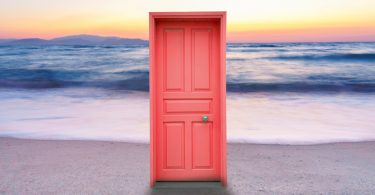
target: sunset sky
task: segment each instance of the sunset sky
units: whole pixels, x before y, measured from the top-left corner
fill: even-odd
[[[79,34],[89,34],[148,39],[148,12],[153,11],[227,11],[228,17],[228,42],[277,42],[310,41],[375,41],[375,0],[230,0],[192,0],[188,1],[166,0],[151,1],[147,0],[72,0],[56,1],[34,0],[1,0],[0,5],[0,38],[23,38],[36,37],[48,39],[60,36]]]

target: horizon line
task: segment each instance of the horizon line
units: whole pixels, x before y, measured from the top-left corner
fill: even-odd
[[[259,41],[261,42],[251,41],[229,41],[225,42],[228,44],[232,44],[251,43],[371,43],[375,42],[375,40],[363,41],[346,41],[344,40],[340,41],[334,40],[336,41],[279,41],[265,42]],[[90,36],[105,37],[109,38],[111,37],[115,38],[132,39],[137,39],[147,41],[149,41],[149,39],[137,38],[132,38],[119,36],[109,35],[100,35],[90,34],[86,34],[82,33],[84,34],[72,34],[59,36],[52,38],[47,39],[38,37],[33,37],[13,38],[4,38],[0,37],[0,40],[14,40],[33,39],[37,39],[50,41],[51,40],[58,38],[73,36]]]

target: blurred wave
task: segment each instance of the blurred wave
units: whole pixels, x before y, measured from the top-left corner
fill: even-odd
[[[375,43],[274,43],[270,44],[260,43],[248,43],[234,44],[227,44],[227,91],[232,92],[297,92],[301,93],[314,92],[357,92],[366,93],[375,92]],[[114,90],[125,90],[148,91],[149,87],[148,74],[148,45],[116,46],[96,46],[71,46],[0,46],[0,88],[46,89],[53,88],[64,88],[93,87]]]
[[[240,83],[242,84],[236,83],[228,83],[227,88],[229,92],[365,92],[369,93],[371,92],[375,92],[375,83],[342,83],[338,84],[310,83],[300,83],[296,82],[294,83]]]
[[[297,55],[285,56],[281,56],[271,57],[271,59],[291,60],[335,60],[340,61],[345,60],[343,61],[349,60],[353,60],[368,61],[375,62],[375,53],[345,53],[343,54],[316,55]]]

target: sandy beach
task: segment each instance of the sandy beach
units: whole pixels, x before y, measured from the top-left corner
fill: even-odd
[[[341,143],[313,145],[272,145],[250,144],[228,144],[228,174],[229,182],[226,189],[216,184],[205,183],[183,185],[177,184],[162,184],[153,189],[149,189],[149,157],[147,144],[139,144],[119,142],[91,141],[59,141],[0,138],[0,194],[375,194],[375,142]]]

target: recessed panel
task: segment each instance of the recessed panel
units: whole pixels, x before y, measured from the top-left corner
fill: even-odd
[[[184,49],[185,45],[184,40],[184,29],[164,29],[164,85],[166,91],[182,91],[184,88]]]
[[[165,102],[165,113],[209,113],[211,109],[211,100],[205,99],[203,100],[167,100],[163,101]]]
[[[184,168],[184,161],[185,141],[184,143],[185,136],[184,123],[182,122],[171,122],[167,123],[164,123],[164,168],[169,169],[180,169]]]
[[[205,90],[210,90],[210,68],[211,58],[210,60],[211,54],[211,29],[192,29],[192,62],[193,76],[192,74],[193,89],[194,91]]]
[[[192,155],[192,164],[194,169],[205,169],[212,168],[213,152],[213,134],[212,123],[210,122],[193,122],[192,125],[192,144],[193,148]]]

